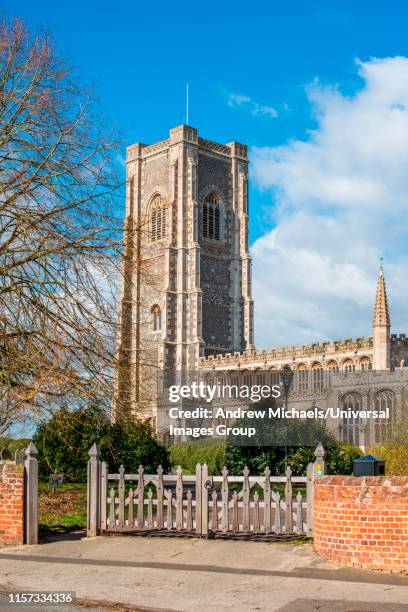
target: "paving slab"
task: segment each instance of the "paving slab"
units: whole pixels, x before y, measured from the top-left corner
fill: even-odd
[[[79,606],[86,604],[106,610],[116,604],[128,609],[179,611],[224,610],[244,611],[255,610],[307,612],[316,610],[389,612],[404,610],[408,611],[408,577],[398,575],[339,568],[319,558],[310,544],[251,542],[195,539],[130,537],[122,536],[47,542],[38,546],[0,547],[0,586],[3,591],[37,590],[75,591]]]

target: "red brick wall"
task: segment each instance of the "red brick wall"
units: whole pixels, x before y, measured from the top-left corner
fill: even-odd
[[[324,476],[317,479],[315,483],[314,514],[314,548],[319,555],[338,564],[362,568],[401,572],[408,569],[408,477],[383,477]]]
[[[0,545],[7,544],[23,544],[24,532],[24,466],[11,464],[0,465]]]

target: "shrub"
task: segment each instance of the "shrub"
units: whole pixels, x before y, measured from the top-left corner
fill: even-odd
[[[104,460],[108,463],[110,470],[117,472],[123,463],[128,473],[137,473],[139,465],[143,465],[145,473],[155,473],[160,464],[166,471],[170,466],[167,448],[159,444],[153,431],[149,424],[137,422],[133,420],[121,421],[113,424],[109,424],[108,434],[101,440],[101,454]]]
[[[191,474],[195,473],[196,463],[207,463],[211,476],[220,474],[225,464],[228,468],[231,475],[241,475],[243,468],[247,465],[251,474],[262,474],[268,465],[273,475],[283,475],[285,471],[285,446],[268,447],[230,446],[200,441],[189,443],[177,444],[169,448],[171,466],[176,469],[179,464],[184,471]],[[336,442],[327,448],[327,470],[329,474],[351,474],[353,470],[353,460],[362,454],[361,450],[357,447]],[[291,468],[294,475],[306,475],[307,465],[315,460],[315,446],[287,447],[287,463]]]
[[[369,452],[378,456],[385,461],[385,472],[387,476],[408,476],[408,425],[405,421],[394,425],[392,432],[387,438],[385,444],[370,447]]]
[[[353,461],[362,455],[363,453],[359,447],[340,442],[334,447],[328,449],[328,474],[336,474],[351,475],[353,472]]]
[[[315,446],[308,446],[288,447],[277,446],[271,447],[248,447],[228,446],[226,452],[227,460],[226,464],[231,474],[237,475],[242,473],[243,467],[247,465],[251,474],[262,474],[268,465],[273,475],[284,475],[286,462],[291,467],[293,474],[298,476],[306,474],[308,464],[315,461]],[[362,454],[359,448],[336,442],[326,447],[327,473],[349,475],[353,470],[353,460]]]
[[[233,436],[228,439],[226,451],[227,466],[231,474],[241,474],[246,464],[252,474],[261,474],[268,465],[273,475],[284,475],[286,463],[290,466],[294,475],[305,475],[308,463],[315,461],[314,451],[320,441],[327,450],[327,466],[329,474],[351,474],[353,465],[353,459],[361,455],[361,451],[357,448],[348,446],[338,442],[332,433],[316,420],[283,419],[277,417],[266,419],[240,419],[234,425],[243,428],[256,426],[256,435],[247,441],[248,445],[243,445],[244,438],[237,436]],[[261,401],[256,404],[256,409],[268,409],[271,405],[271,400]]]
[[[83,408],[74,410],[63,409],[54,413],[51,419],[39,425],[33,439],[38,450],[39,470],[40,478],[46,480],[52,472],[64,472],[67,481],[78,482],[85,482],[89,449],[94,442],[100,446],[102,459],[108,462],[110,470],[117,471],[122,463],[128,472],[137,471],[139,464],[144,465],[146,472],[155,471],[160,463],[166,470],[168,466],[168,458],[166,449],[159,445],[149,425],[134,421],[122,422],[112,424],[103,411],[97,408]]]
[[[199,441],[190,443],[176,444],[169,447],[170,460],[173,468],[177,468],[180,464],[184,471],[194,475],[197,463],[208,465],[209,473],[213,475],[219,474],[226,463],[226,447],[222,444],[210,443],[203,441]]]

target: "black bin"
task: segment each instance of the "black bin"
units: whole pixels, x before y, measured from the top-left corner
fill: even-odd
[[[370,476],[385,475],[385,461],[374,455],[369,454],[369,455],[362,456],[357,459],[353,461],[353,472],[354,476]]]

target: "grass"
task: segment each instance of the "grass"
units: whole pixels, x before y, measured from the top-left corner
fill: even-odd
[[[63,532],[76,530],[85,528],[87,523],[86,504],[86,483],[68,483],[64,484],[54,493],[49,489],[47,483],[40,483],[39,488],[39,526],[41,530],[51,532]]]

